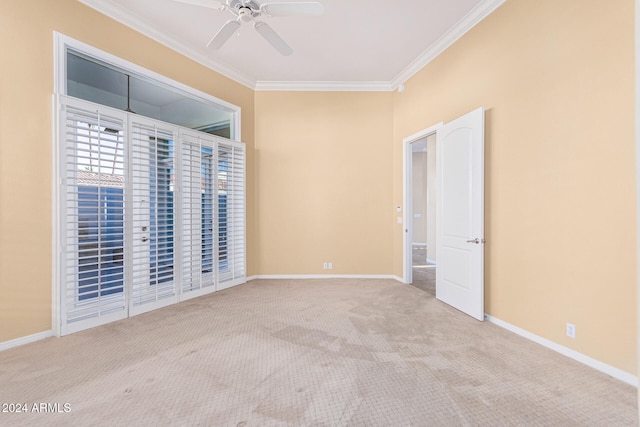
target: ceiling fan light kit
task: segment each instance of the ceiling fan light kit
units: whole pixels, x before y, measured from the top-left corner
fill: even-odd
[[[172,0],[178,2],[198,6],[228,11],[236,18],[226,22],[207,44],[207,47],[217,50],[223,46],[240,27],[242,23],[252,22],[255,30],[282,55],[288,56],[294,53],[292,49],[276,32],[272,27],[262,20],[256,20],[256,18],[288,17],[303,16],[316,16],[324,14],[324,6],[318,2],[293,2],[279,3],[275,2],[259,4],[252,0],[228,0],[224,1],[212,0]]]

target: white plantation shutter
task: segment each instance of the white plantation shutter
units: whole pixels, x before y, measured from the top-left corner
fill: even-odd
[[[246,282],[245,207],[245,149],[244,144],[65,96],[59,96],[59,211],[60,273],[59,277],[61,334],[66,334],[131,316],[179,301]]]
[[[217,245],[214,237],[216,225],[217,193],[214,183],[216,162],[214,149],[215,139],[199,132],[191,132],[181,131],[181,166],[182,246],[182,293],[184,299],[196,296],[216,290],[217,264]]]
[[[245,153],[244,144],[230,141],[208,135],[182,131],[181,136],[182,218],[183,231],[182,254],[183,279],[182,285],[183,299],[226,288],[246,281],[245,216]]]
[[[60,168],[61,199],[60,208],[61,225],[60,230],[61,254],[60,278],[61,302],[61,333],[64,334],[127,317],[124,283],[124,212],[125,114],[106,108],[98,108],[93,104],[75,101],[71,106],[66,97],[61,97],[59,114]]]
[[[245,149],[244,144],[231,141],[218,141],[218,199],[219,203],[218,210],[218,251],[219,273],[219,290],[246,281],[246,261],[245,192]]]
[[[131,300],[134,314],[157,308],[178,301],[174,277],[175,262],[174,253],[174,193],[173,189],[175,176],[174,165],[174,128],[170,125],[139,117],[132,117],[130,126],[131,132],[131,165],[132,197],[131,201],[132,227],[132,289]]]

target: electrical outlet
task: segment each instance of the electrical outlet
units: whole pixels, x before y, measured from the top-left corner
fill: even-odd
[[[328,264],[328,268],[330,271],[333,267],[333,266],[332,262],[329,262]]]
[[[571,338],[576,338],[576,327],[574,324],[568,323],[566,325],[566,335]]]
[[[323,263],[323,268],[324,270],[328,269],[328,263],[326,262]]]

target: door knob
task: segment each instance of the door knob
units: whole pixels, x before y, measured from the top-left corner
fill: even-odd
[[[485,239],[482,239],[476,238],[474,239],[465,241],[468,243],[473,243],[478,244],[483,243],[483,244],[485,243]]]

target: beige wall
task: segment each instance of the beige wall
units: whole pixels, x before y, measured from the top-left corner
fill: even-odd
[[[53,32],[57,31],[239,106],[242,110],[242,138],[248,145],[248,243],[249,275],[254,270],[252,237],[254,228],[253,155],[253,91],[227,79],[113,21],[73,0],[26,0],[3,2],[0,17],[0,342],[44,331],[51,330],[52,258],[51,176],[52,128],[51,118],[53,86]]]
[[[630,373],[636,373],[636,282],[634,124],[634,0],[607,1],[601,0],[509,0],[405,84],[405,93],[394,95],[394,205],[402,201],[402,139],[440,121],[449,121],[482,105],[486,110],[486,165],[485,222],[486,237],[485,286],[485,310],[489,314],[538,335]],[[394,225],[394,274],[402,273],[402,226]],[[565,337],[566,321],[577,325],[577,339]]]
[[[295,274],[391,274],[393,255],[391,223],[394,217],[392,198],[392,93],[298,92],[257,92],[255,98],[256,120],[256,176],[258,229],[257,234],[257,270],[264,275]],[[323,262],[332,262],[334,267],[330,272],[322,269]]]

